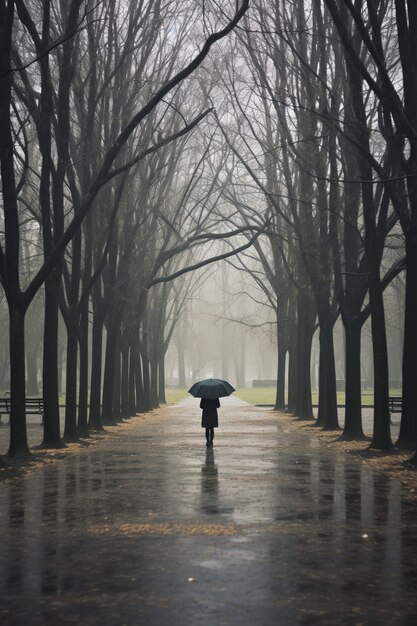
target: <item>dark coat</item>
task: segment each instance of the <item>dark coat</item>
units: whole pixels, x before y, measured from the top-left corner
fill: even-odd
[[[211,428],[218,427],[218,419],[217,408],[221,406],[218,398],[214,399],[210,399],[202,398],[199,407],[203,409],[202,416],[202,421],[201,426],[204,428]]]

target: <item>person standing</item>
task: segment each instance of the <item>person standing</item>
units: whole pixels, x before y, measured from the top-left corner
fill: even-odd
[[[209,447],[213,445],[214,433],[214,428],[218,427],[218,414],[216,409],[220,407],[220,403],[218,398],[212,399],[202,398],[200,403],[200,407],[202,410],[202,421],[201,426],[205,428],[206,442],[206,446]]]

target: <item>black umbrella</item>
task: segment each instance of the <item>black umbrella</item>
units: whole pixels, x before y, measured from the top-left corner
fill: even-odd
[[[219,379],[215,379],[211,379],[195,382],[187,392],[196,397],[211,399],[228,396],[236,390],[226,381]]]

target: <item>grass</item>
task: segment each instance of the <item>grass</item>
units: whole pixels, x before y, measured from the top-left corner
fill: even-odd
[[[166,391],[166,399],[167,403],[176,403],[184,399],[189,395],[185,389],[173,389],[167,388]]]
[[[241,399],[251,404],[275,404],[276,391],[274,387],[261,387],[257,388],[240,388],[234,394]],[[374,399],[373,390],[367,389],[362,391],[362,405],[372,405]],[[338,404],[345,404],[345,394],[342,390],[337,393],[337,400]],[[312,399],[313,404],[318,404],[318,392],[313,390]],[[401,395],[401,390],[397,389],[390,389],[390,395]]]
[[[276,391],[274,387],[258,387],[254,388],[240,388],[234,393],[238,398],[251,404],[275,404]]]

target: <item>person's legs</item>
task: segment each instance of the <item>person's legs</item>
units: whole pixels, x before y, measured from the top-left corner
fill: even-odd
[[[213,443],[214,435],[214,428],[210,428],[210,442]]]
[[[207,445],[209,445],[210,441],[210,430],[211,429],[207,428],[205,429],[205,433]]]

